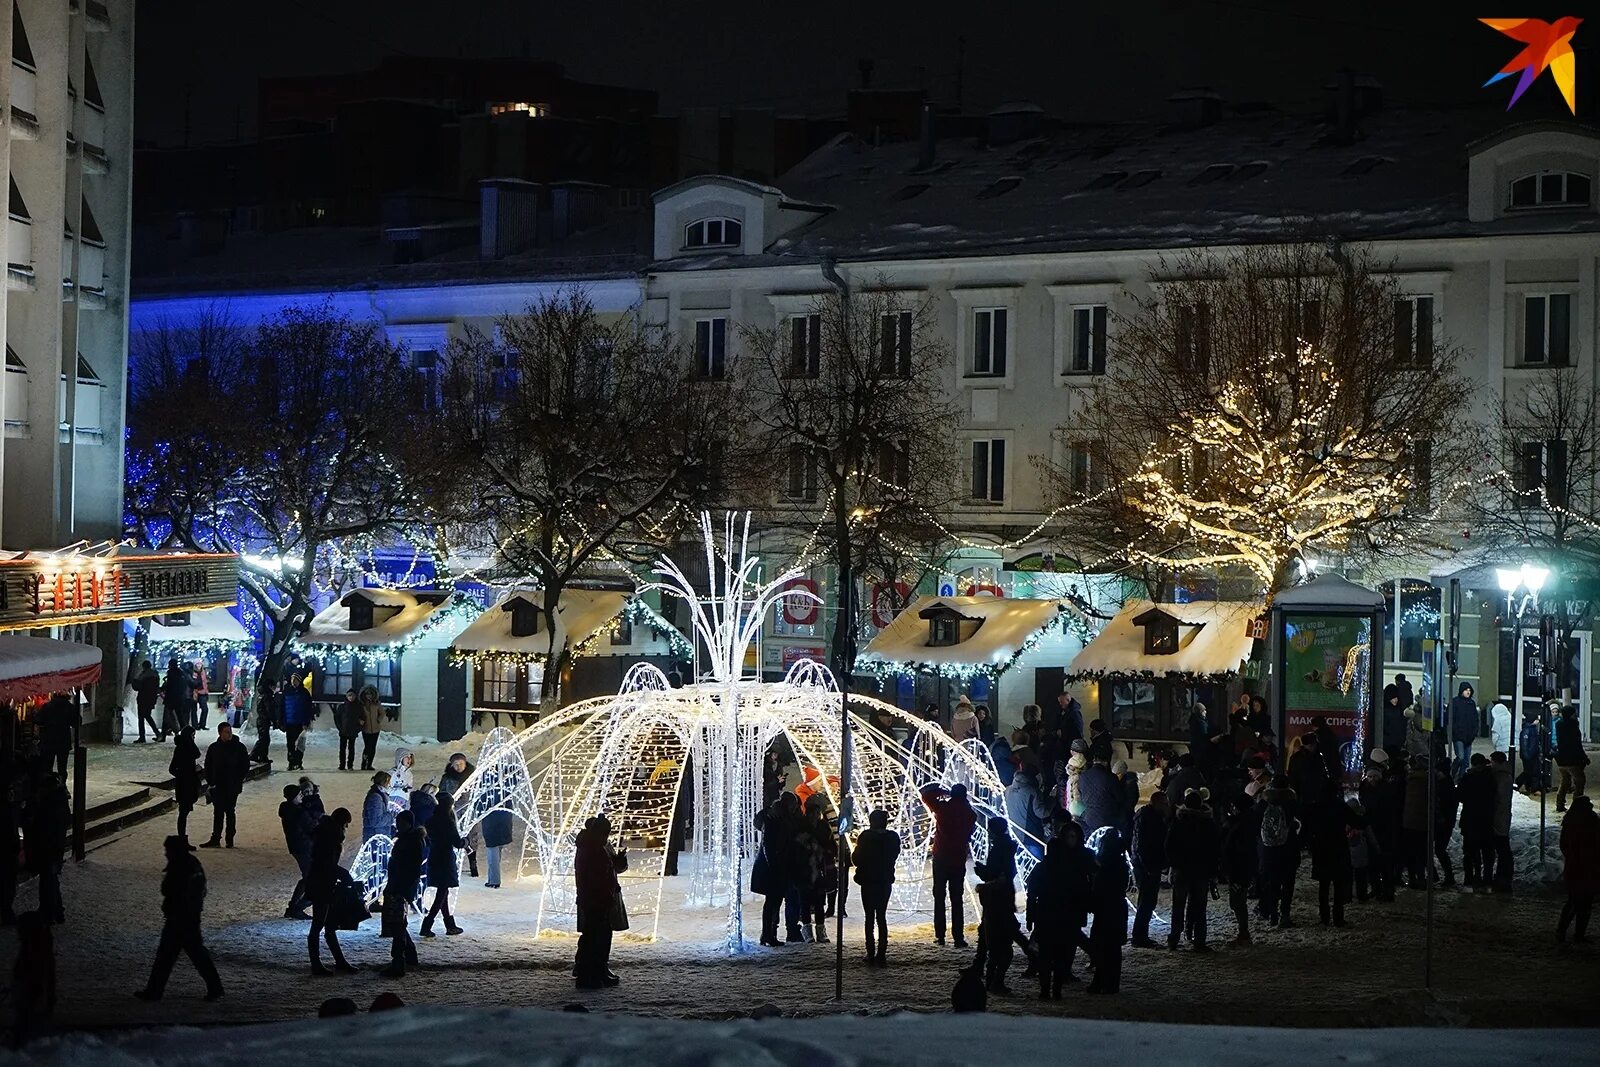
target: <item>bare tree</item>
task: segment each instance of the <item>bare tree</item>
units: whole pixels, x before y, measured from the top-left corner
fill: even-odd
[[[1036,459],[1067,511],[1067,533],[1087,556],[1111,559],[1147,575],[1202,568],[1242,577],[1270,597],[1292,582],[1295,565],[1315,550],[1351,553],[1425,535],[1463,449],[1433,449],[1465,420],[1469,388],[1457,369],[1458,353],[1435,337],[1431,305],[1410,299],[1357,248],[1288,244],[1188,254],[1158,269],[1156,294],[1114,325],[1109,374],[1092,390],[1076,423],[1058,431],[1063,459]]]
[[[767,505],[775,521],[809,535],[817,560],[836,564],[839,580],[830,656],[833,669],[843,677],[854,666],[854,612],[850,602],[858,576],[877,576],[892,593],[909,557],[925,557],[945,536],[933,516],[946,511],[957,490],[957,458],[943,429],[957,424],[960,414],[941,387],[949,365],[930,300],[909,298],[880,278],[869,288],[836,291],[817,298],[804,312],[782,318],[775,329],[747,328],[741,332],[748,357],[742,373],[754,405],[756,453],[766,459],[764,485],[781,487],[778,500]]]
[[[407,411],[417,400],[403,354],[372,324],[354,322],[325,308],[288,307],[251,329],[240,328],[215,308],[190,321],[164,323],[138,337],[130,360],[128,514],[132,534],[147,544],[242,553],[242,587],[262,608],[270,627],[261,676],[276,677],[293,638],[310,622],[317,564],[340,543],[373,536],[407,540],[427,517],[403,470]]]
[[[640,323],[634,314],[604,318],[580,288],[572,288],[497,321],[497,337],[475,330],[452,343],[446,355],[441,407],[426,439],[433,454],[432,497],[453,525],[470,525],[488,533],[494,543],[493,564],[501,575],[538,584],[549,642],[542,694],[554,697],[569,649],[556,646],[556,614],[562,591],[578,579],[600,576],[626,577],[670,546],[684,517],[720,496],[729,442],[738,435],[739,400],[729,383],[697,380],[686,374],[683,353],[663,334]]]

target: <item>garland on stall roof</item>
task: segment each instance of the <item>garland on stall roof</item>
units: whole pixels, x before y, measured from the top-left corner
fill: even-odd
[[[1238,670],[1206,672],[1174,671],[1160,672],[1152,670],[1127,671],[1122,670],[1083,670],[1066,674],[1065,681],[1149,682],[1172,681],[1190,685],[1234,680],[1241,676]]]
[[[882,660],[876,659],[856,662],[855,673],[880,678],[926,674],[957,680],[968,680],[979,677],[994,679],[1011,667],[1018,659],[1032,650],[1052,631],[1064,631],[1075,634],[1080,632],[1068,619],[1075,620],[1084,626],[1090,638],[1095,634],[1075,607],[1059,607],[1055,615],[1031,633],[1010,656],[998,663],[972,664],[956,664],[924,661]]]
[[[629,598],[619,612],[571,650],[571,657],[575,659],[591,654],[602,639],[608,639],[619,632],[623,621],[648,627],[654,636],[667,641],[672,655],[686,657],[693,656],[693,647],[678,629],[640,598]],[[543,651],[486,649],[478,650],[451,649],[451,662],[456,665],[481,665],[486,662],[526,665],[546,661],[547,653]]]
[[[388,643],[376,645],[350,645],[331,643],[298,642],[299,649],[305,654],[319,659],[348,657],[370,669],[397,658],[424,638],[442,629],[451,629],[449,636],[453,641],[481,612],[481,608],[474,602],[458,599],[432,611],[419,627],[403,637]]]

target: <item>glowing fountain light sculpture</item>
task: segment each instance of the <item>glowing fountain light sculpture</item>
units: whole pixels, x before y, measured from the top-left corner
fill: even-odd
[[[801,764],[821,772],[818,781],[836,805],[846,788],[859,824],[872,809],[884,808],[903,843],[892,908],[902,916],[926,911],[932,822],[918,795],[928,783],[965,784],[980,818],[972,849],[981,857],[987,848],[985,817],[1005,814],[1003,787],[983,746],[957,743],[939,727],[874,698],[852,695],[848,704],[851,780],[841,784],[841,695],[828,669],[809,660],[796,664],[779,683],[746,674],[746,655],[761,631],[766,612],[784,597],[819,598],[786,586],[798,571],[785,571],[763,585],[757,581],[759,558],[748,554],[749,517],[740,528],[727,516],[719,554],[708,514],[700,522],[712,595],[701,595],[678,567],[665,558],[657,565],[658,588],[687,602],[697,636],[709,658],[695,683],[672,689],[659,669],[644,663],[630,669],[617,695],[575,702],[515,735],[497,729],[484,744],[477,768],[456,799],[462,833],[498,807],[512,812],[526,826],[519,876],[542,878],[537,928],[570,928],[575,916],[572,877],[576,835],[590,816],[606,813],[618,845],[629,848],[630,868],[621,877],[632,929],[653,938],[658,930],[674,825],[681,825],[684,805],[694,830],[680,850],[687,877],[683,903],[689,907],[726,908],[725,938],[728,952],[743,951],[742,905],[749,865],[759,841],[755,819],[762,797],[764,753],[783,735]],[[1034,861],[1028,850],[1018,846],[1019,875],[1025,877]],[[1027,840],[1020,827],[1012,826],[1013,838]]]

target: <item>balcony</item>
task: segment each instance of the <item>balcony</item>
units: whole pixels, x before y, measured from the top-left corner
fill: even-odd
[[[15,352],[7,346],[4,376],[0,386],[4,391],[4,432],[7,437],[22,437],[28,434],[28,402],[29,378],[27,369]]]
[[[8,219],[6,244],[8,248],[7,261],[7,286],[9,290],[31,291],[35,288],[34,261],[32,250],[31,221],[12,213]]]
[[[102,408],[105,388],[81,355],[78,362],[78,376],[76,381],[75,404],[76,435],[80,438],[87,438],[97,441],[103,438]],[[60,379],[62,387],[59,391],[58,422],[63,441],[71,440],[72,426],[68,423],[66,377],[62,375]]]
[[[13,60],[10,109],[11,115],[11,134],[12,139],[37,140],[40,131],[36,100],[37,77],[33,69]]]

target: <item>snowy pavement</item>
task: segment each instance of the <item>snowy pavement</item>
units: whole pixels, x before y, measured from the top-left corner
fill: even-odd
[[[556,1007],[580,1000],[598,1011],[719,1019],[737,1018],[766,1003],[800,1016],[833,1013],[833,945],[759,949],[729,959],[720,948],[723,915],[680,911],[655,944],[620,939],[613,962],[624,983],[616,989],[578,995],[569,974],[574,938],[557,934],[530,936],[538,896],[526,882],[492,892],[469,878],[455,912],[467,933],[418,943],[423,967],[396,983],[374,973],[388,958],[375,919],[343,938],[348,955],[365,969],[352,977],[311,978],[306,968],[305,923],[280,918],[295,877],[274,812],[289,773],[248,784],[240,808],[239,848],[199,852],[210,879],[204,926],[228,991],[224,1001],[204,1004],[200,981],[181,960],[163,1002],[149,1006],[130,997],[144,983],[159,932],[160,839],[172,829],[168,818],[140,826],[65,868],[67,925],[57,931],[61,1026],[236,1023],[309,1018],[327,997],[348,996],[365,1006],[379,990],[394,988],[412,1005]],[[1017,967],[1010,977],[1018,996],[990,1001],[994,1012],[1173,1022],[1318,1027],[1447,1025],[1500,1026],[1593,1025],[1600,1021],[1600,948],[1554,945],[1552,933],[1560,897],[1525,864],[1516,894],[1484,897],[1442,891],[1438,896],[1434,995],[1422,993],[1423,897],[1405,893],[1392,905],[1352,905],[1352,930],[1315,926],[1315,887],[1304,864],[1294,930],[1257,929],[1253,948],[1222,947],[1234,932],[1223,902],[1212,903],[1210,931],[1218,950],[1208,956],[1128,949],[1121,997],[1085,997],[1079,984],[1061,1001],[1041,1004]],[[887,970],[862,966],[861,931],[853,920],[847,923],[845,1009],[870,1013],[947,1011],[955,972],[968,954],[932,945],[927,921],[893,929]],[[320,784],[328,807],[358,809],[369,775],[336,771],[336,749],[320,733],[307,754],[307,770]],[[477,755],[471,741],[418,748],[418,781],[437,775],[454,748]],[[159,759],[148,744],[100,754],[103,772],[125,759],[132,777]],[[1515,829],[1521,855],[1531,859],[1538,804],[1518,797]],[[390,766],[396,740],[384,738],[377,765]],[[211,813],[196,810],[196,837],[203,836]],[[32,884],[20,892],[19,908],[32,906]],[[10,938],[0,962],[10,972]],[[469,1049],[477,1030],[459,1035]]]

